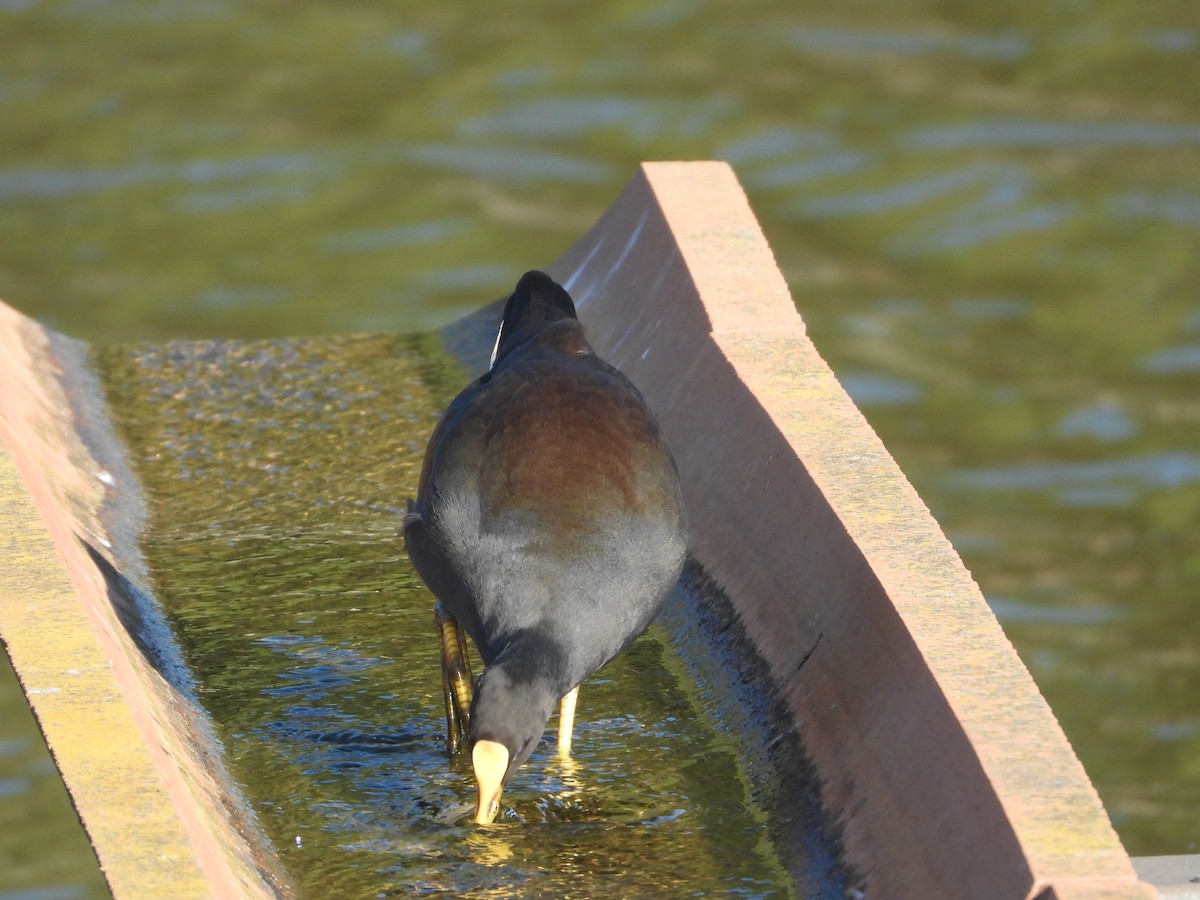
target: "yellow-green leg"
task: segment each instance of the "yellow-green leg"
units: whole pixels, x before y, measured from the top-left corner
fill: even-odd
[[[474,682],[470,666],[465,633],[451,614],[439,602],[435,605],[434,620],[441,648],[442,681],[447,723],[447,749],[451,755],[456,754],[465,745],[469,743],[470,731],[470,714]]]
[[[563,756],[569,756],[571,750],[573,726],[579,687],[578,685],[561,698],[560,705],[557,744],[558,753]]]

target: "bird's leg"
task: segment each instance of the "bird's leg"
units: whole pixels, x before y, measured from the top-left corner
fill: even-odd
[[[558,753],[563,756],[569,756],[571,750],[573,726],[579,687],[577,685],[561,698],[560,705],[557,744]]]
[[[443,645],[442,652],[442,663],[441,668],[442,686],[446,718],[446,741],[448,753],[453,756],[459,752],[462,740],[455,701],[448,668],[445,662],[445,651]],[[440,623],[436,623],[440,634]]]
[[[471,667],[466,632],[459,624],[456,631],[461,669],[459,677],[465,687],[460,689],[457,695],[460,715],[463,721],[467,722],[469,730],[471,705],[476,684]]]
[[[470,713],[473,685],[464,634],[455,618],[439,602],[435,605],[434,622],[438,632],[441,651],[443,692],[445,704],[447,725],[447,750],[453,756],[470,738]]]

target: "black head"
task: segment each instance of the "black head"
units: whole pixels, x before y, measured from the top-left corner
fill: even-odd
[[[549,718],[559,698],[553,688],[543,679],[528,677],[529,660],[519,659],[489,666],[480,680],[473,700],[472,717],[472,738],[492,740],[504,745],[510,753],[505,781],[528,759],[542,737]]]
[[[563,319],[577,319],[575,307],[569,293],[549,276],[541,271],[533,270],[524,274],[506,303],[491,360],[492,368],[513,347],[517,345],[530,331],[540,325]]]
[[[478,825],[492,822],[498,812],[500,795],[515,770],[528,759],[541,737],[555,702],[554,691],[544,686],[514,678],[500,663],[488,667],[481,679],[473,701],[472,716],[472,762],[478,789],[478,798],[474,820]]]

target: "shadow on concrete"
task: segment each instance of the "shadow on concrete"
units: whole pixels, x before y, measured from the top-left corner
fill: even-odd
[[[77,539],[103,578],[107,588],[108,598],[116,617],[145,661],[173,687],[195,701],[195,687],[193,678],[180,657],[173,632],[156,600],[122,573],[110,559],[84,538],[76,534]]]

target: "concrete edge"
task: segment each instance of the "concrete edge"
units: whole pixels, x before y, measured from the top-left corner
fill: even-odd
[[[119,897],[205,897],[205,880],[197,858],[149,754],[106,654],[101,648],[52,537],[25,486],[11,453],[0,447],[0,605],[0,631],[17,675],[98,857],[112,893]]]
[[[137,490],[132,476],[114,477],[123,463],[93,427],[103,418],[103,399],[82,368],[86,346],[54,333],[0,303],[0,435],[0,635],[114,895],[121,898],[258,897],[287,895],[287,888],[249,810],[225,772],[220,749],[205,712],[188,690],[186,674],[157,634],[145,640],[151,621],[153,600],[124,579],[136,554],[137,522],[115,521],[111,514],[115,495]],[[93,444],[86,444],[90,418]]]

